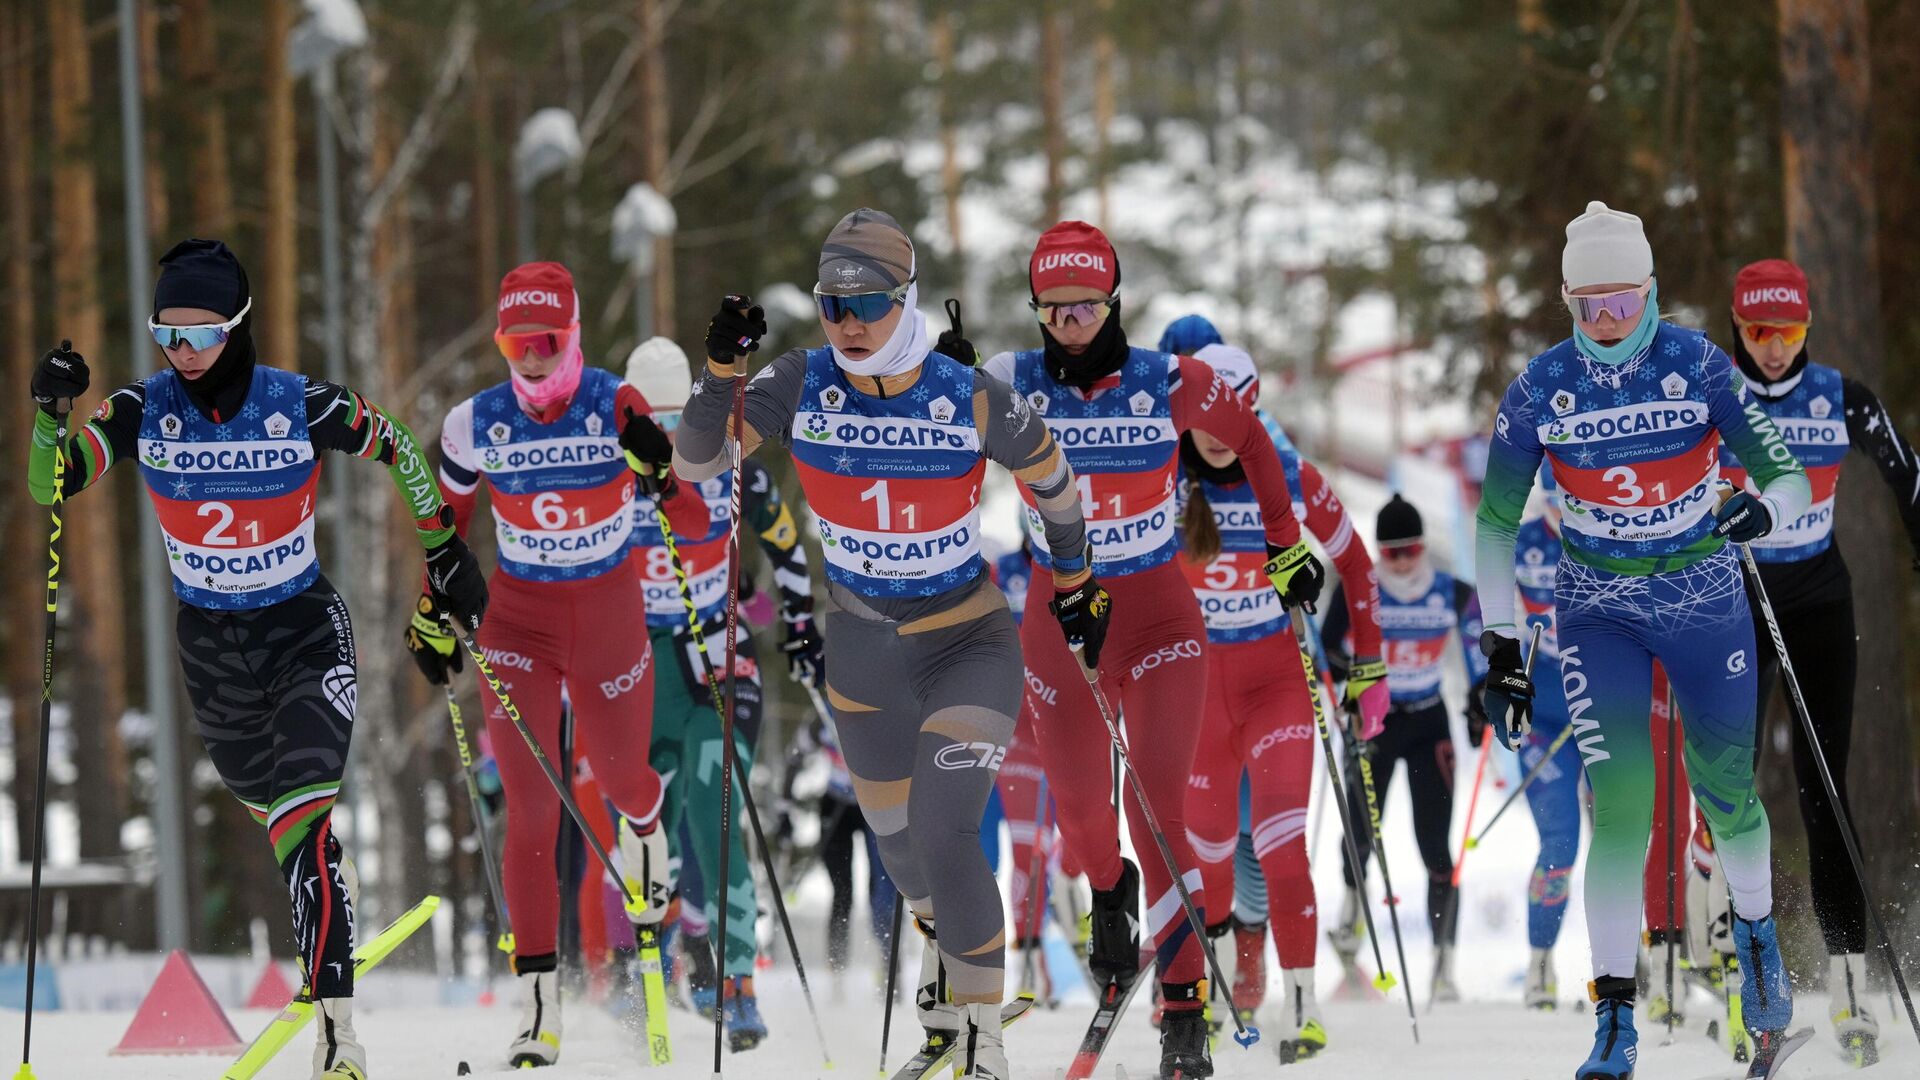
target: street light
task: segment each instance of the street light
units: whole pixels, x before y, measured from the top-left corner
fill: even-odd
[[[677,226],[677,215],[670,201],[645,181],[631,185],[613,211],[611,225],[611,245],[613,258],[629,264],[636,278],[635,302],[637,341],[644,342],[652,336],[652,280],[656,262],[656,240],[673,234]]]
[[[564,108],[548,107],[534,112],[521,126],[514,152],[515,178],[519,201],[518,243],[520,260],[527,263],[536,257],[532,193],[542,180],[556,173],[572,169],[583,160],[585,152],[577,121],[571,112]]]

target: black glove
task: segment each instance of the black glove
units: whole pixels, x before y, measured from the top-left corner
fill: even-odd
[[[739,358],[758,349],[761,340],[768,331],[763,308],[754,304],[749,296],[730,294],[722,298],[719,309],[709,322],[705,339],[707,356],[719,364],[732,365]]]
[[[415,663],[429,682],[438,685],[448,685],[451,673],[462,672],[464,665],[463,650],[446,624],[444,615],[429,592],[423,592],[419,597],[405,636],[406,646]]]
[[[1483,699],[1486,683],[1483,679],[1470,689],[1465,708],[1465,717],[1470,744],[1474,748],[1479,748],[1484,741],[1489,719],[1486,705]]]
[[[960,300],[950,297],[944,302],[951,324],[949,329],[941,332],[936,339],[934,351],[971,366],[979,366],[980,358],[975,347],[965,336],[962,324]]]
[[[625,422],[618,439],[629,466],[636,475],[638,488],[641,494],[649,497],[661,494],[666,488],[670,473],[673,447],[670,439],[650,416],[639,414],[629,406],[625,411]]]
[[[1715,512],[1716,523],[1712,530],[1713,534],[1743,544],[1763,537],[1773,529],[1772,515],[1763,502],[1748,492],[1739,491],[1720,505]]]
[[[1324,587],[1326,574],[1303,538],[1291,547],[1283,549],[1269,542],[1266,546],[1269,558],[1264,567],[1264,571],[1280,596],[1285,608],[1302,607],[1308,614],[1316,611],[1315,604]]]
[[[1516,639],[1487,631],[1481,635],[1480,646],[1489,663],[1489,672],[1483,683],[1484,708],[1501,742],[1517,753],[1531,729],[1531,716],[1534,687],[1522,664],[1520,644]]]
[[[70,341],[63,339],[59,347],[45,353],[34,370],[30,383],[32,396],[41,409],[51,415],[56,415],[56,402],[65,398],[70,409],[72,401],[85,393],[90,383],[90,372],[84,357],[72,350]]]
[[[440,611],[449,613],[458,624],[470,633],[478,630],[488,605],[488,589],[483,575],[470,549],[457,534],[450,534],[446,542],[428,550],[426,557],[428,583],[432,598]],[[445,516],[450,517],[450,508]]]
[[[1090,574],[1081,585],[1072,590],[1059,593],[1048,605],[1062,629],[1069,647],[1081,651],[1083,664],[1090,669],[1097,669],[1100,655],[1108,629],[1111,606],[1111,597]]]
[[[813,618],[808,614],[799,618],[786,620],[786,636],[779,649],[787,658],[790,679],[804,686],[817,689],[825,686],[824,644]]]

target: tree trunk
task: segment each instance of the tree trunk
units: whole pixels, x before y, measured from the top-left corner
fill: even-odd
[[[210,0],[179,0],[179,17],[175,38],[175,52],[179,65],[178,98],[187,101],[193,150],[192,215],[187,231],[202,237],[229,239],[235,220],[229,174],[226,120],[221,103],[218,76],[222,61],[218,50]],[[56,7],[61,0],[49,0]]]
[[[1816,334],[1821,356],[1872,388],[1882,385],[1884,332],[1879,305],[1869,66],[1869,25],[1864,0],[1779,0],[1786,219],[1790,255],[1807,273],[1818,312]],[[1837,536],[1847,555],[1854,582],[1859,644],[1859,670],[1850,771],[1856,826],[1868,865],[1871,891],[1897,929],[1910,917],[1914,899],[1910,878],[1920,797],[1913,784],[1900,604],[1883,601],[1906,594],[1905,536],[1872,472],[1857,462],[1852,497],[1842,500],[1837,511]]]
[[[29,804],[37,764],[41,668],[41,652],[32,636],[43,619],[46,559],[41,550],[51,524],[45,512],[17,495],[6,519],[6,547],[19,556],[7,561],[5,598],[10,659],[5,668],[11,709],[13,781],[10,791],[17,834],[15,850],[24,860],[30,849]],[[6,214],[7,348],[14,386],[26,386],[43,346],[36,335],[33,154],[23,152],[5,155],[3,168]],[[37,74],[34,69],[35,50],[21,49],[0,73],[0,140],[13,147],[35,146],[32,120]],[[0,14],[0,39],[15,43],[34,40],[29,0],[9,0]],[[7,476],[26,475],[31,429],[22,422],[5,428]]]
[[[166,180],[168,175],[163,154],[165,124],[162,118],[161,52],[159,42],[159,3],[140,4],[140,62],[143,109],[146,125],[144,153],[146,167],[149,241],[169,235],[170,209]],[[166,250],[163,241],[159,250]]]
[[[1115,111],[1114,67],[1117,61],[1115,42],[1110,28],[1113,15],[1113,0],[1098,0],[1095,22],[1097,28],[1094,45],[1094,110],[1095,144],[1094,173],[1098,191],[1097,226],[1103,230],[1108,229],[1110,221],[1108,184],[1110,127]],[[1245,35],[1241,39],[1244,47]]]
[[[501,263],[498,164],[495,159],[495,124],[493,90],[485,51],[475,48],[475,77],[472,82],[472,121],[474,128],[474,258],[475,312],[493,311],[497,301],[502,273]]]
[[[1066,153],[1063,112],[1065,52],[1059,23],[1062,16],[1050,9],[1041,11],[1040,69],[1046,175],[1043,197],[1043,230],[1060,221],[1062,214],[1064,157]]]
[[[646,45],[638,67],[640,103],[643,131],[643,179],[670,200],[673,195],[666,173],[670,151],[670,111],[664,43],[667,30],[666,19],[657,0],[636,0],[636,14]],[[675,332],[674,237],[666,236],[655,239],[655,259],[651,291],[654,310],[653,325],[655,335],[673,337]]]
[[[265,0],[262,15],[266,40],[259,60],[264,116],[262,139],[264,205],[262,294],[257,324],[262,330],[258,340],[263,359],[272,366],[299,369],[299,301],[297,261],[297,126],[294,110],[295,85],[289,73],[287,40],[294,24],[294,0]]]
[[[121,534],[112,484],[66,506],[62,554],[73,581],[73,607],[60,670],[67,673],[75,756],[83,776],[74,788],[83,857],[118,856],[120,826],[125,817],[126,771],[118,725],[126,707],[125,592],[120,553],[133,548]],[[82,7],[60,0],[49,0],[47,7],[49,66],[49,106],[53,154],[52,189],[54,308],[58,333],[91,359],[94,398],[116,387],[119,373],[109,359],[118,351],[107,340],[98,292],[100,270],[95,175],[90,153],[91,107],[90,52]],[[84,417],[93,404],[75,402],[75,417]]]
[[[938,74],[939,113],[942,153],[941,178],[946,222],[956,267],[952,277],[955,282],[964,283],[966,279],[960,203],[963,178],[958,158],[956,120],[958,110],[954,90],[954,38],[951,11],[943,7],[935,12],[931,27],[932,46]]]

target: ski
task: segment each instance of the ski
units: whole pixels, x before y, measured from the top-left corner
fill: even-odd
[[[1753,1061],[1745,1071],[1728,1074],[1718,1074],[1701,1078],[1701,1080],[1775,1080],[1782,1066],[1789,1057],[1811,1041],[1816,1029],[1811,1027],[1806,1027],[1789,1034],[1783,1035],[1771,1051],[1766,1050],[1763,1045],[1757,1045]]]
[[[948,1064],[957,1048],[957,1041],[945,1041],[938,1045],[926,1045],[892,1074],[890,1080],[918,1080],[933,1073]],[[1023,993],[1001,1008],[1001,1022],[1003,1030],[1029,1013],[1035,1004],[1034,995]]]
[[[1101,987],[1099,1004],[1080,1046],[1069,1066],[1062,1075],[1065,1080],[1088,1080],[1097,1066],[1123,1013],[1134,995],[1144,983],[1152,981],[1150,973],[1136,976],[1125,988],[1111,981]]]
[[[659,929],[655,926],[636,926],[636,934],[639,953],[638,966],[642,979],[646,1034],[650,1064],[657,1066],[669,1064],[672,1059],[667,1013],[667,999]]]
[[[222,1080],[252,1080],[312,1019],[315,1006],[307,988],[303,990],[276,1016],[222,1075]],[[441,897],[429,895],[353,951],[355,981],[383,960],[427,922],[441,904]]]

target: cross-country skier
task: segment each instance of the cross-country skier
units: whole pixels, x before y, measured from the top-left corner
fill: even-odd
[[[1209,937],[1253,937],[1253,961],[1262,959],[1265,925],[1242,923],[1223,899],[1234,894],[1243,772],[1250,780],[1253,849],[1272,897],[1272,926],[1283,979],[1281,1057],[1289,1062],[1317,1055],[1328,1043],[1313,983],[1318,919],[1306,849],[1307,818],[1317,750],[1314,711],[1289,616],[1261,570],[1266,558],[1265,535],[1257,501],[1234,452],[1205,431],[1190,431],[1181,437],[1183,571],[1200,604],[1209,640],[1206,703],[1186,804],[1187,822],[1208,897],[1219,898],[1209,916]],[[1360,665],[1378,669],[1381,643],[1373,565],[1340,501],[1317,468],[1302,458],[1276,424],[1268,424],[1292,494],[1295,517],[1317,538],[1341,577]],[[1211,343],[1196,353],[1252,406],[1260,388],[1255,364],[1245,350]],[[1377,735],[1387,711],[1388,684],[1377,676],[1353,680],[1364,734]],[[1250,1016],[1264,994],[1264,985],[1235,986],[1235,1005]]]
[[[864,851],[867,864],[869,925],[883,955],[891,943],[891,914],[898,894],[886,872],[877,837],[860,811],[852,778],[829,717],[816,716],[798,730],[787,748],[786,774],[790,781],[807,766],[808,759],[818,753],[827,768],[826,786],[817,798],[816,812],[820,822],[819,860],[828,875],[832,894],[829,911],[827,956],[829,971],[839,975],[847,970],[852,953],[851,932],[855,896],[853,865],[856,846]],[[791,831],[790,818],[782,823],[782,831]],[[793,793],[790,785],[785,794],[790,799]]]
[[[710,661],[702,661],[692,640],[685,601],[653,507],[642,501],[636,529],[649,635],[665,670],[655,675],[651,762],[657,773],[671,777],[664,810],[669,837],[678,835],[681,821],[687,821],[692,847],[680,856],[697,864],[710,902],[720,861],[721,731],[703,665],[724,682],[724,655],[709,647]],[[814,624],[812,590],[797,526],[770,475],[758,462],[747,462],[743,471],[742,515],[772,566],[785,632],[782,648],[792,677],[808,686],[819,685],[823,676],[822,643]],[[752,869],[742,829],[729,836],[728,933],[723,966],[725,1018],[733,1050],[749,1049],[766,1037],[753,989],[757,907]],[[702,527],[676,535],[676,548],[707,642],[723,641],[727,592],[731,474],[724,472],[695,486],[707,510]],[[670,339],[655,337],[636,348],[627,361],[627,381],[641,391],[661,428],[673,432],[692,390],[691,370],[687,355]],[[751,636],[742,634],[737,647],[734,738],[743,773],[749,772],[763,714],[760,669]],[[691,993],[697,1011],[714,1008],[710,992],[696,986]],[[705,937],[688,937],[683,946],[688,951],[713,948]],[[734,807],[733,821],[743,820],[744,804]],[[742,799],[736,781],[733,798]]]
[[[1198,709],[1206,682],[1206,634],[1198,603],[1177,564],[1176,469],[1180,434],[1194,429],[1216,436],[1243,464],[1262,516],[1268,559],[1261,569],[1289,608],[1315,601],[1325,574],[1303,541],[1277,452],[1259,422],[1238,395],[1202,361],[1128,346],[1119,315],[1120,266],[1107,236],[1084,222],[1066,221],[1042,233],[1029,261],[1030,306],[1038,322],[1042,347],[993,357],[986,368],[1009,384],[1060,442],[1077,475],[1098,570],[1116,602],[1110,649],[1076,658],[1044,624],[1047,596],[1031,591],[1022,636],[1038,738],[1065,842],[1095,888],[1090,966],[1097,979],[1129,987],[1140,972],[1139,893],[1142,876],[1148,894],[1146,925],[1155,952],[1166,1013],[1161,1035],[1163,1076],[1210,1076],[1204,959],[1136,800],[1128,799],[1135,850],[1149,853],[1143,869],[1121,856],[1109,772],[1093,753],[1109,741],[1106,727],[1082,673],[1082,661],[1098,670],[1106,699],[1126,717],[1131,757],[1195,903],[1206,911],[1197,860],[1187,836],[1184,803],[1200,728]],[[1030,503],[1029,531],[1042,523]]]
[[[1454,905],[1449,837],[1452,815],[1455,750],[1441,688],[1449,638],[1459,636],[1469,684],[1469,712],[1473,712],[1487,668],[1477,648],[1481,616],[1470,585],[1435,567],[1426,555],[1422,518],[1414,506],[1396,493],[1377,515],[1379,630],[1384,641],[1387,678],[1391,701],[1381,733],[1356,748],[1372,763],[1378,810],[1383,818],[1396,767],[1404,761],[1418,847],[1429,876],[1427,888],[1428,920],[1435,945],[1433,993],[1438,1001],[1456,1001],[1459,995],[1453,980]],[[1334,676],[1352,681],[1365,665],[1346,659],[1365,645],[1347,645],[1348,617],[1339,601],[1344,583],[1330,605],[1323,631]],[[1372,854],[1371,829],[1356,826],[1360,873],[1342,865],[1349,891],[1344,910],[1350,916],[1360,902],[1353,892]],[[1352,818],[1357,824],[1370,820],[1357,759],[1348,761],[1346,787]],[[1358,946],[1349,936],[1355,919],[1344,917],[1335,945],[1348,950]]]
[[[1812,314],[1808,281],[1799,267],[1785,260],[1769,259],[1747,265],[1736,276],[1732,298],[1733,354],[1746,385],[1809,473],[1814,501],[1808,511],[1751,546],[1843,806],[1847,810],[1846,780],[1857,667],[1857,646],[1849,572],[1833,533],[1839,475],[1850,448],[1866,454],[1893,495],[1920,569],[1920,462],[1873,391],[1830,366],[1810,361],[1806,345]],[[1829,955],[1834,1025],[1841,1041],[1860,1066],[1877,1061],[1877,1022],[1865,1008],[1865,903],[1847,858],[1843,836],[1800,724],[1789,724],[1801,816],[1807,828],[1814,907]],[[1765,627],[1755,624],[1761,702],[1769,700],[1779,680],[1779,662]],[[1722,467],[1734,483],[1748,483],[1745,472],[1723,450]]]
[[[931,1039],[955,1045],[962,1076],[1007,1080],[998,1006],[1004,992],[1005,912],[977,836],[981,815],[1024,691],[1017,631],[980,555],[980,483],[988,459],[1008,467],[1042,509],[1044,540],[1054,571],[1048,590],[1064,637],[1098,656],[1109,599],[1088,571],[1085,530],[1071,469],[1047,429],[1004,383],[931,349],[925,318],[918,310],[914,249],[906,233],[885,213],[863,208],[846,215],[830,233],[820,254],[815,295],[827,346],[788,351],[744,386],[743,455],[771,440],[787,445],[820,530],[833,609],[827,616],[829,702],[863,813],[878,836],[888,871],[929,941],[922,967],[921,1017]],[[727,470],[732,397],[766,328],[761,310],[738,296],[725,298],[708,331],[708,366],[685,410],[674,452],[675,471],[686,481],[703,482]]]
[[[1751,755],[1755,724],[1754,635],[1733,542],[1748,542],[1800,517],[1810,501],[1806,474],[1722,352],[1702,335],[1660,321],[1652,253],[1638,218],[1595,202],[1569,224],[1562,263],[1564,300],[1574,318],[1574,336],[1533,359],[1505,392],[1492,436],[1477,539],[1479,593],[1487,628],[1480,644],[1490,663],[1484,706],[1501,740],[1516,749],[1529,733],[1532,683],[1524,673],[1511,579],[1520,517],[1543,455],[1563,493],[1562,542],[1555,594],[1563,685],[1593,797],[1593,835],[1585,878],[1597,1030],[1591,1055],[1575,1074],[1582,1080],[1618,1080],[1631,1074],[1638,1050],[1632,1012],[1642,865],[1649,837],[1654,777],[1647,713],[1653,660],[1665,665],[1686,723],[1685,748],[1694,795],[1703,804],[1734,897],[1735,933],[1745,974],[1745,1018],[1760,1060],[1770,1060],[1792,1015],[1791,989],[1772,917],[1770,838],[1765,811],[1755,792]],[[1715,510],[1721,441],[1753,475],[1759,494],[1740,493]]]
[[[671,448],[642,395],[610,371],[584,366],[578,298],[570,272],[555,262],[532,262],[512,269],[500,283],[495,340],[510,376],[453,407],[443,424],[439,481],[459,532],[466,533],[484,483],[495,519],[498,563],[492,579],[494,612],[478,642],[521,717],[546,753],[558,754],[564,682],[582,750],[603,793],[618,810],[617,843],[635,922],[660,922],[670,890],[667,834],[659,827],[664,790],[660,776],[646,764],[656,657],[647,639],[624,632],[627,619],[645,608],[636,568],[635,500],[664,481]],[[521,977],[522,1017],[507,1054],[514,1067],[551,1065],[559,1058],[562,1026],[556,935],[561,891],[553,869],[563,807],[525,741],[509,731],[497,694],[481,680],[507,805],[503,879],[514,942],[513,969]],[[443,683],[464,663],[432,596],[423,592],[406,637],[408,649],[429,681]],[[705,528],[708,514],[696,491],[668,483],[664,498],[673,521],[694,534]]]
[[[178,607],[177,639],[185,683],[207,754],[230,792],[265,826],[292,900],[293,929],[305,984],[317,1007],[315,1078],[366,1080],[367,1056],[353,1029],[354,871],[330,827],[354,725],[356,656],[349,613],[318,565],[314,521],[320,451],[335,451],[383,463],[405,501],[427,556],[427,580],[436,605],[472,631],[488,608],[488,590],[469,550],[455,533],[423,455],[406,426],[351,389],[257,363],[248,276],[224,242],[192,239],[174,245],[161,259],[150,326],[168,364],[164,370],[111,392],[66,447],[55,448],[55,401],[78,399],[90,386],[85,359],[65,346],[44,355],[31,377],[36,412],[28,484],[37,503],[52,503],[55,453],[66,455],[65,498],[91,487],[119,460],[136,460],[164,534]]]

